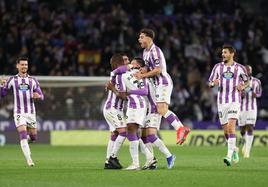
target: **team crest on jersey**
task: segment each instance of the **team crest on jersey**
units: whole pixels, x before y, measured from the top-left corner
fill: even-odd
[[[231,72],[231,71],[227,71],[223,73],[223,77],[228,80],[232,79],[234,77],[234,73]]]
[[[18,87],[20,91],[23,91],[24,92],[29,90],[30,88],[30,86],[29,85],[25,83],[21,83]]]

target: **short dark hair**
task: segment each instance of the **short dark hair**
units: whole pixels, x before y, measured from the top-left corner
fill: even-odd
[[[135,58],[132,59],[135,60],[136,60],[138,64],[142,67],[146,66],[145,65],[145,61],[141,58],[139,57],[135,57]]]
[[[125,64],[124,63],[123,56],[121,54],[117,53],[115,54],[111,57],[111,62],[116,64],[117,65]]]
[[[232,45],[228,44],[224,44],[222,48],[223,49],[228,49],[230,53],[234,53],[235,55],[236,51],[236,50]]]
[[[147,28],[144,28],[140,30],[140,35],[142,33],[149,37],[153,40],[154,40],[155,36],[155,32],[151,29]]]
[[[28,58],[26,57],[19,57],[16,61],[17,64],[21,63],[19,62],[22,61],[27,61],[28,63]]]

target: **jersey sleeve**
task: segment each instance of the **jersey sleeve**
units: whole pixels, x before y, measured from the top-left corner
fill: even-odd
[[[154,68],[157,67],[161,67],[161,63],[162,59],[161,61],[160,49],[156,47],[154,47],[151,52],[151,56],[153,60],[152,64]]]
[[[254,92],[256,93],[256,97],[261,97],[262,93],[262,86],[260,80],[256,79],[257,86],[255,88]]]
[[[247,73],[246,69],[242,64],[240,67],[240,78],[241,82],[247,82],[249,79],[249,77]]]
[[[218,70],[219,64],[218,64],[214,65],[214,66],[208,80],[208,82],[211,82],[219,78]]]
[[[34,82],[33,89],[33,91],[38,93],[41,97],[41,100],[45,99],[44,98],[44,96],[39,83],[36,78],[33,78]]]

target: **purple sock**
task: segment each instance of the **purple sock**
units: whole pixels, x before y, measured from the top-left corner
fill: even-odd
[[[176,121],[176,116],[171,113],[170,115],[165,118],[170,125],[173,121]]]
[[[157,139],[156,135],[148,135],[147,137],[147,141],[152,143],[156,141]]]
[[[29,135],[31,140],[32,142],[33,140],[33,142],[37,140],[37,134],[31,134]]]
[[[118,135],[114,134],[111,135],[111,140],[114,141],[115,141]]]
[[[248,130],[247,135],[252,136],[253,134],[253,132],[251,131],[249,132]]]
[[[229,138],[236,138],[236,135],[234,134],[229,134]]]
[[[27,139],[27,131],[23,131],[19,132],[19,134],[20,140]]]
[[[129,141],[134,141],[138,140],[138,137],[136,133],[129,133],[128,132],[127,137]]]
[[[127,137],[127,132],[123,132],[119,133],[119,135],[123,137]]]

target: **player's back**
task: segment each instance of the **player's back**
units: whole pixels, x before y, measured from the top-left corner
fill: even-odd
[[[129,71],[125,72],[127,73],[122,74],[122,77],[123,83],[125,87],[122,88],[121,91],[136,90],[140,89],[144,89],[144,82],[142,79],[138,80],[133,74],[137,71],[136,70],[133,70]],[[145,98],[146,97],[134,94],[132,94],[127,97],[128,104],[128,108],[144,108],[146,107],[146,103]]]
[[[262,93],[261,83],[260,80],[254,77],[251,77],[249,81],[249,86],[244,90],[241,105],[241,111],[257,110],[257,99],[255,98],[258,97],[260,97]],[[256,97],[253,95],[254,92],[256,95]]]
[[[124,102],[125,101],[116,96],[115,92],[114,94],[110,89],[108,92],[108,94],[107,98],[105,102],[104,109],[108,110],[112,108],[122,111],[120,110],[123,110]],[[114,85],[120,86],[122,83],[122,75],[118,75],[116,76],[110,77],[111,81]]]

